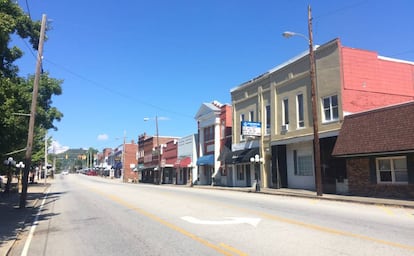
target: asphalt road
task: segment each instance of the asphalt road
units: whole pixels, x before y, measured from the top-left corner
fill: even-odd
[[[179,186],[134,184],[124,184],[101,178],[74,174],[56,177],[32,226],[28,228],[14,246],[9,255],[44,255],[48,256],[81,255],[237,255],[386,255],[414,255],[414,209],[386,207],[329,201],[227,191],[198,189]]]

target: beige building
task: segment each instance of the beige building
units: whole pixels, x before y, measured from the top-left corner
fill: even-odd
[[[258,156],[251,162],[228,164],[228,168],[252,173],[253,168],[260,168],[260,186],[274,188],[285,187],[315,190],[315,176],[313,150],[313,127],[309,54],[306,52],[231,90],[233,113],[233,140],[232,151],[257,147]],[[413,79],[413,64],[379,56],[375,52],[341,46],[340,39],[335,39],[315,49],[315,54],[317,89],[316,93],[321,159],[322,180],[324,192],[333,193],[347,190],[347,177],[344,159],[333,158],[331,154],[345,115],[414,99],[412,81],[401,80],[406,77]],[[259,137],[243,134],[246,122],[261,123]],[[393,93],[389,90],[392,85]]]

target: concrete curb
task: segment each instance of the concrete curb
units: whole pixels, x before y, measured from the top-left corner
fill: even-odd
[[[322,196],[316,196],[316,192],[307,191],[303,192],[298,192],[293,189],[289,191],[276,189],[261,189],[258,193],[254,188],[248,187],[244,188],[230,187],[208,186],[195,185],[194,188],[205,189],[211,189],[232,191],[250,193],[266,194],[268,195],[283,196],[303,198],[322,200],[334,201],[352,203],[357,203],[362,204],[383,206],[398,207],[410,208],[414,209],[414,201],[382,198],[364,197],[343,195],[329,194],[325,194]]]

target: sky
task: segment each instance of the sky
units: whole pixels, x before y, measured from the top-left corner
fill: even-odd
[[[60,122],[55,122],[58,131],[48,131],[57,150],[71,148],[116,148],[125,141],[137,140],[140,134],[156,135],[156,117],[158,118],[159,136],[183,137],[197,132],[197,122],[194,117],[203,103],[215,101],[231,104],[230,90],[308,50],[308,42],[300,37],[285,38],[281,35],[285,30],[308,35],[307,10],[309,4],[312,10],[314,44],[323,44],[339,37],[343,46],[374,51],[383,56],[410,61],[414,61],[414,1],[410,0],[349,0],[345,1],[333,0],[296,0],[286,1],[264,0],[122,0],[115,1],[87,0],[57,1],[53,0],[18,0],[19,6],[35,20],[41,20],[44,13],[48,20],[47,40],[44,45],[43,58],[43,69],[53,78],[62,80],[63,95],[53,97],[53,105],[65,115]],[[17,38],[13,43],[24,51],[25,55],[17,62],[22,76],[35,73],[36,59],[24,41]]]

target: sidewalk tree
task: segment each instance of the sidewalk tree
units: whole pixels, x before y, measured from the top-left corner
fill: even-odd
[[[25,115],[29,114],[34,81],[34,75],[29,75],[26,77],[19,76],[19,68],[15,63],[19,58],[23,57],[23,51],[13,44],[12,38],[20,38],[29,42],[35,52],[38,47],[41,26],[40,21],[33,21],[19,6],[15,1],[5,0],[1,0],[0,3],[0,112],[0,156],[5,159],[8,153],[26,148],[29,118]],[[52,96],[62,94],[61,84],[64,82],[50,77],[48,73],[43,73],[40,78],[38,99],[33,147],[33,163],[40,162],[42,153],[44,148],[44,139],[45,131],[49,129],[57,129],[53,122],[61,119],[63,115],[58,109],[52,106]],[[15,159],[24,159],[24,151],[13,155]]]

